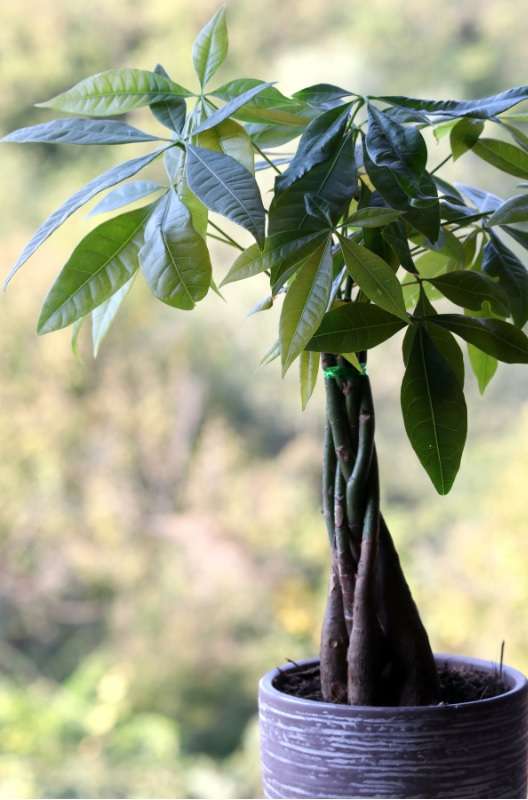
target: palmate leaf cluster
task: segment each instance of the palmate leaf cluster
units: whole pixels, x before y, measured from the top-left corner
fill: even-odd
[[[512,109],[528,98],[528,87],[518,87],[481,100],[446,101],[390,96],[366,97],[330,84],[310,86],[287,98],[273,84],[255,79],[236,79],[215,88],[209,86],[229,50],[225,14],[221,8],[200,32],[191,51],[200,89],[194,93],[174,81],[160,64],[152,71],[126,68],[112,69],[86,79],[41,106],[71,115],[8,134],[3,141],[25,143],[49,142],[87,145],[155,142],[153,152],[128,160],[92,180],[49,216],[23,250],[7,281],[69,216],[105,190],[110,190],[90,213],[121,212],[98,225],[77,245],[50,290],[39,317],[38,333],[47,333],[72,325],[75,340],[83,320],[91,319],[94,350],[98,348],[139,272],[157,299],[177,309],[190,310],[216,287],[206,240],[209,235],[241,250],[221,285],[263,274],[269,279],[269,293],[255,311],[281,304],[278,340],[263,361],[281,358],[283,372],[299,361],[303,408],[317,381],[321,351],[338,355],[348,364],[362,370],[358,356],[404,330],[403,347],[404,374],[401,395],[404,424],[410,441],[438,491],[446,494],[457,474],[467,431],[462,343],[467,344],[469,360],[482,392],[494,375],[498,361],[528,364],[528,339],[522,331],[528,319],[528,274],[511,241],[528,250],[528,184],[521,182],[516,196],[505,199],[473,187],[447,182],[430,162],[427,141],[448,137],[453,161],[470,152],[502,172],[528,182],[528,137],[523,131],[528,115]],[[166,134],[151,134],[113,117],[147,107]],[[267,168],[277,172],[270,205],[266,210],[255,175]],[[220,225],[222,216],[251,234],[255,242],[244,250]],[[167,178],[163,183],[134,176],[157,160],[163,160]]]

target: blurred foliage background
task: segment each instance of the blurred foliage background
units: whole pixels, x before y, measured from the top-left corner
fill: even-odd
[[[319,454],[323,407],[321,386],[308,410],[301,415],[295,374],[281,383],[277,366],[255,366],[274,339],[274,311],[246,319],[246,312],[265,291],[265,282],[227,288],[228,305],[212,294],[192,316],[153,302],[139,281],[95,363],[84,340],[79,361],[71,353],[68,332],[38,339],[34,332],[38,310],[48,285],[74,243],[92,224],[82,211],[41,250],[1,299],[0,358],[0,796],[5,797],[259,797],[256,719],[254,713],[258,675],[279,663],[316,652],[328,557],[319,505]],[[482,401],[470,376],[471,432],[459,480],[447,499],[437,497],[415,459],[402,431],[398,392],[402,371],[397,343],[373,353],[370,366],[376,397],[385,508],[436,650],[457,651],[495,660],[505,639],[507,661],[528,670],[525,618],[528,601],[528,566],[525,541],[528,464],[528,373],[503,366]],[[526,81],[528,20],[514,0],[446,0],[439,6],[417,0],[381,0],[344,4],[335,0],[270,0],[262,5],[236,0],[229,5],[231,54],[218,82],[240,75],[277,80],[286,92],[323,80],[361,91],[462,97],[490,93]],[[161,59],[176,80],[193,86],[189,48],[196,32],[217,6],[208,0],[120,0],[80,3],[69,0],[22,0],[0,6],[1,132],[50,117],[31,105],[110,65],[150,68]],[[0,250],[4,273],[34,226],[80,184],[117,161],[115,149],[4,145],[2,151]],[[497,185],[496,174],[466,155],[456,170],[468,182],[477,177],[500,195],[513,191],[513,185]],[[223,275],[233,254],[214,250],[218,278]]]

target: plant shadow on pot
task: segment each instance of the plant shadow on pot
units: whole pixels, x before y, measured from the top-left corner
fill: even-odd
[[[259,703],[263,784],[267,798],[418,798],[526,798],[527,789],[528,755],[528,682],[520,672],[504,665],[499,675],[499,665],[471,658],[436,655],[445,700],[436,706],[390,707],[366,707],[326,703],[309,697],[318,697],[318,660],[310,660],[284,666],[265,675],[260,682]],[[287,692],[295,685],[302,687],[300,697]]]

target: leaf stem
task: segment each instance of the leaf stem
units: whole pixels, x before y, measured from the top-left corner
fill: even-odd
[[[270,158],[266,154],[259,146],[252,142],[253,147],[259,154],[275,171],[278,175],[282,174],[280,170]]]
[[[436,167],[431,170],[430,175],[434,174],[442,168],[446,163],[452,159],[452,155],[451,153],[443,159]]]
[[[222,229],[215,223],[210,219],[208,221],[211,226],[226,239],[228,243],[235,247],[242,252],[246,249],[242,246],[227,233]],[[219,238],[217,237],[213,237],[212,233],[208,235],[214,238]]]

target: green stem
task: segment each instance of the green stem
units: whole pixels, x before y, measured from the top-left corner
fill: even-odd
[[[282,174],[280,170],[261,148],[253,142],[252,143],[253,147],[259,154],[275,171],[278,175]]]
[[[230,244],[238,249],[242,252],[246,249],[242,246],[221,228],[215,223],[210,219],[208,221],[211,226],[224,237]]]
[[[434,174],[442,168],[448,161],[452,159],[452,154],[450,154],[440,162],[436,167],[431,170],[430,175]]]

